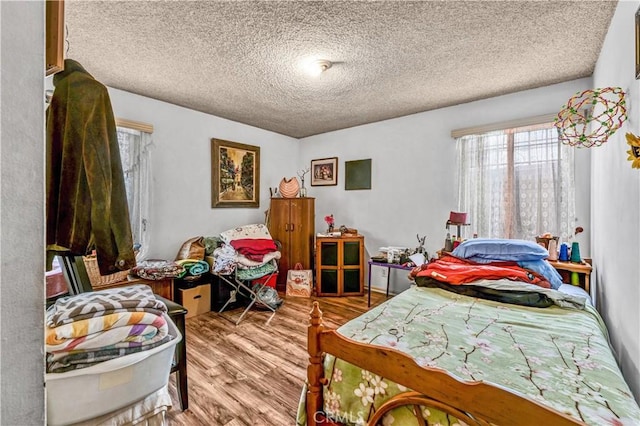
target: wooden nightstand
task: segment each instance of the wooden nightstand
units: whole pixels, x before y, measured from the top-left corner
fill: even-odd
[[[588,263],[584,261],[580,263],[553,261],[547,260],[556,270],[558,270],[563,279],[564,283],[571,284],[570,278],[572,272],[577,272],[579,275],[579,284],[588,294],[590,291],[590,275],[593,267]]]
[[[111,288],[128,286],[136,284],[145,284],[150,286],[153,292],[153,293],[172,301],[174,300],[173,278],[165,278],[158,280],[149,280],[137,277],[133,277],[127,280],[99,286],[93,286],[93,290],[99,290]]]

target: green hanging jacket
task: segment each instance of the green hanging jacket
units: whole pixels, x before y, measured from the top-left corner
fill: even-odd
[[[95,79],[75,60],[66,59],[64,71],[54,75],[55,89],[47,113],[46,134],[47,138],[46,161],[46,233],[48,250],[67,249],[75,254],[83,255],[95,248],[99,268],[102,275],[129,269],[135,265],[135,259],[124,180],[117,138],[116,125],[107,88]]]

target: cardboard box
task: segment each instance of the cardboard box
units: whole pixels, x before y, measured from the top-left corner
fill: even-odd
[[[89,367],[62,373],[51,373],[45,374],[47,394],[47,424],[51,426],[66,425],[91,419],[127,406],[145,397],[166,385],[168,382],[176,345],[183,337],[169,317],[165,315],[169,328],[169,334],[176,337],[172,340],[154,348],[105,361]]]
[[[192,288],[179,289],[178,297],[179,297],[178,303],[185,307],[189,311],[184,318],[189,318],[195,316],[211,311],[211,284],[207,283],[208,284],[202,284]]]

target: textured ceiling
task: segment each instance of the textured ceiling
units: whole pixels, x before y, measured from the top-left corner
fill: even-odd
[[[276,2],[254,1],[86,1],[66,0],[67,56],[80,62],[93,76],[106,85],[297,138],[561,82],[591,75],[616,5],[616,1],[386,1],[380,2],[290,1]],[[335,65],[315,79],[303,71],[304,62],[316,58],[332,60]]]

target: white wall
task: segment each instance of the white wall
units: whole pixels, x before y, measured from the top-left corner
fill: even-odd
[[[253,223],[264,223],[264,213],[269,207],[269,187],[277,187],[282,177],[296,176],[296,170],[303,168],[297,162],[299,145],[296,139],[174,105],[115,89],[109,89],[115,117],[148,123],[154,125],[152,159],[152,193],[151,236],[149,258],[173,259],[183,242],[193,236],[215,236],[225,230],[236,226]],[[260,208],[211,208],[211,137],[240,143],[260,146]]]
[[[1,355],[0,378],[0,425],[40,425],[44,424],[44,284],[44,89],[43,81],[44,67],[44,2],[0,2],[0,223],[0,341]]]
[[[364,235],[367,255],[377,254],[379,247],[390,245],[413,247],[417,245],[416,234],[427,235],[426,248],[431,255],[443,246],[446,219],[450,210],[457,210],[455,163],[455,143],[449,133],[455,129],[557,112],[570,96],[591,86],[591,79],[587,78],[560,84],[319,135],[299,140],[116,89],[109,88],[115,116],[154,124],[152,160],[153,192],[150,251],[147,258],[173,259],[182,242],[195,235],[212,236],[237,225],[264,221],[264,212],[269,208],[269,187],[276,187],[282,178],[294,176],[314,158],[339,157],[338,186],[311,187],[307,178],[308,196],[316,198],[316,230],[326,229],[323,216],[333,213],[337,224],[356,228]],[[259,209],[211,209],[211,166],[210,139],[215,138],[261,146],[261,203]],[[590,190],[589,185],[590,150],[576,150],[576,196],[578,224],[586,230],[579,237],[582,257],[589,257]],[[344,191],[344,161],[372,158],[372,190]],[[391,292],[401,291],[409,285],[405,271],[392,270]],[[382,270],[373,269],[372,287],[382,287],[387,284]],[[465,233],[469,238],[474,231],[472,225]]]
[[[612,345],[617,354],[622,371],[636,398],[640,402],[640,170],[631,168],[627,156],[626,131],[640,135],[640,95],[639,84],[635,77],[635,38],[634,15],[640,3],[636,1],[621,1],[618,5],[594,72],[594,87],[619,86],[625,89],[629,120],[601,147],[592,149],[592,239],[591,244],[597,279],[597,296],[598,304],[610,332]]]
[[[456,129],[558,112],[568,99],[577,92],[591,87],[591,79],[587,78],[565,83],[417,114],[309,137],[301,140],[300,162],[308,165],[313,158],[339,157],[338,186],[310,187],[308,193],[316,198],[316,229],[324,229],[323,216],[332,213],[338,226],[343,224],[355,228],[364,235],[367,254],[374,255],[382,245],[417,247],[416,234],[427,235],[426,248],[431,255],[443,247],[446,233],[445,224],[451,210],[457,210],[456,154],[455,143],[449,134]],[[590,217],[588,176],[590,157],[588,150],[576,151],[576,199],[579,222],[586,230],[579,238],[582,257],[587,257],[590,251],[588,238]],[[372,158],[372,190],[345,191],[344,186],[344,161]],[[392,271],[392,291],[401,291],[409,285],[405,271]],[[386,286],[386,281],[380,276],[373,276],[372,287]],[[465,235],[470,238],[475,229],[471,225]]]

